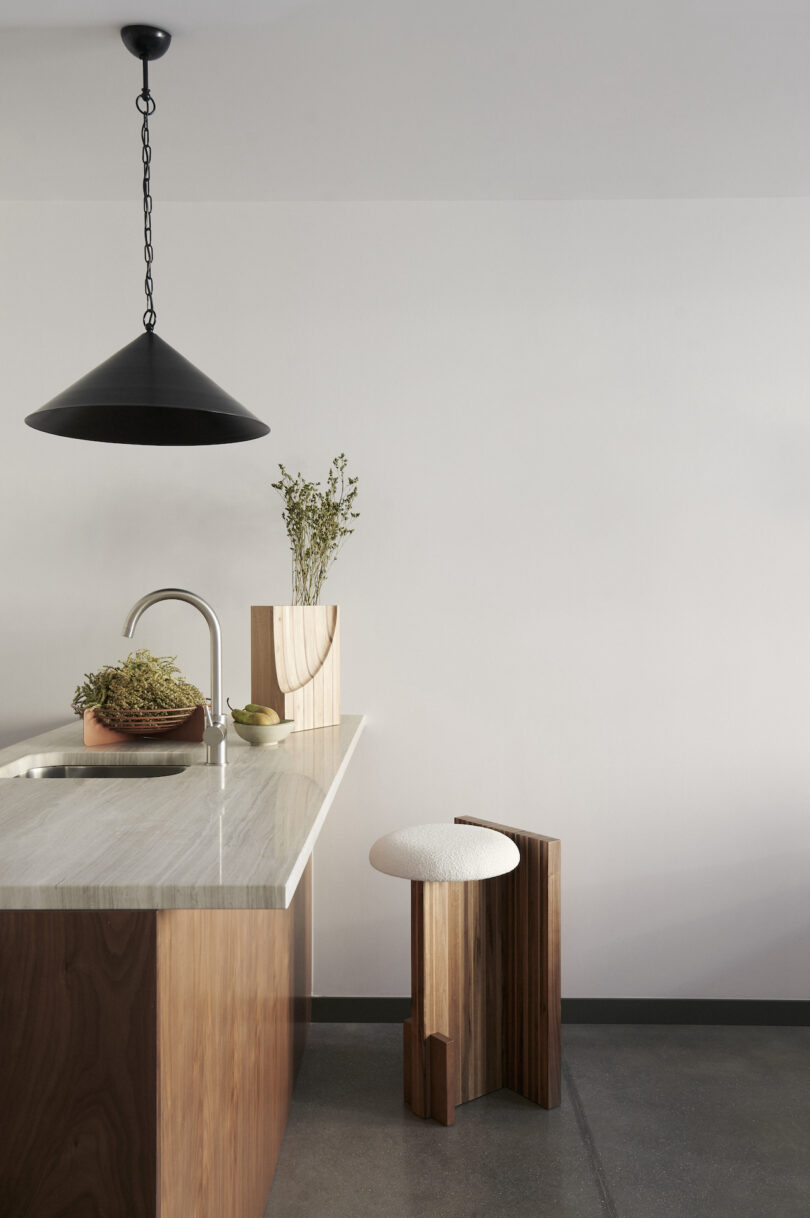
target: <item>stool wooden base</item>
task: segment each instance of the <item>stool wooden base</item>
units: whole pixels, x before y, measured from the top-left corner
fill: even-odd
[[[506,1085],[547,1109],[560,1104],[561,1084],[560,1025],[560,841],[472,818],[456,818],[456,823],[483,826],[508,835],[519,847],[522,861],[514,871],[490,879],[464,882],[411,882],[412,1013],[404,1025],[403,1063],[405,1100],[416,1115],[434,1118],[446,1126],[454,1123],[456,1106]]]

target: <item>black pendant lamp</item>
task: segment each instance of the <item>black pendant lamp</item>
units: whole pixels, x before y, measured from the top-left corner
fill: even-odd
[[[128,25],[120,31],[126,48],[143,62],[143,87],[135,102],[142,119],[142,140],[145,282],[147,305],[143,318],[145,332],[24,420],[29,426],[43,432],[86,440],[145,445],[198,445],[230,443],[262,437],[271,430],[154,332],[156,317],[153,300],[151,221],[152,201],[150,190],[151,152],[148,120],[156,108],[148,86],[148,62],[161,57],[168,49],[172,36],[165,31],[148,25]]]

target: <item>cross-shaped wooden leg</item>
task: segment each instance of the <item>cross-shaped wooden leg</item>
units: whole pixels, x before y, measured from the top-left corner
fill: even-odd
[[[462,882],[411,882],[412,1014],[404,1026],[403,1061],[405,1099],[415,1114],[452,1125],[455,1106],[506,1085],[548,1109],[559,1105],[561,1087],[560,1016],[560,841],[471,818],[457,818],[457,823],[481,825],[506,834],[519,846],[522,861],[514,871],[491,879]]]

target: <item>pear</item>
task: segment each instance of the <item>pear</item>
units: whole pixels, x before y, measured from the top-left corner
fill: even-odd
[[[247,712],[259,714],[267,717],[270,724],[276,724],[280,723],[280,717],[274,709],[262,705],[250,703],[246,705],[245,709]]]
[[[276,711],[271,708],[252,703],[247,705],[244,709],[233,708],[227,699],[227,704],[230,708],[233,720],[237,723],[247,725],[255,725],[266,726],[275,725],[281,722],[280,718]]]

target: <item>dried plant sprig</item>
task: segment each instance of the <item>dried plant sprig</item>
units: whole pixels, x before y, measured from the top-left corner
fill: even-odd
[[[97,673],[85,674],[85,682],[77,687],[71,706],[78,717],[88,709],[104,710],[153,710],[195,706],[204,702],[204,697],[199,689],[179,678],[180,671],[174,662],[177,657],[156,657],[148,649],[138,649],[118,665],[102,667]]]
[[[359,517],[359,512],[352,511],[357,493],[358,477],[346,475],[347,460],[344,453],[332,460],[325,489],[321,489],[321,484],[304,479],[300,473],[293,477],[282,464],[278,465],[282,476],[272,486],[281,496],[285,505],[282,515],[288,533],[292,558],[292,603],[299,605],[316,605],[329,570],[347,537],[354,532],[351,522]]]

